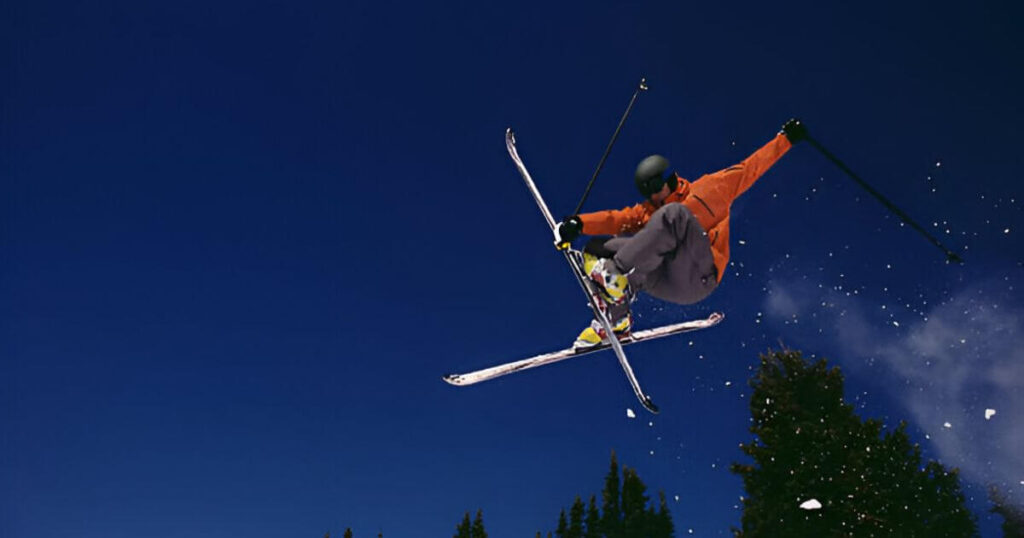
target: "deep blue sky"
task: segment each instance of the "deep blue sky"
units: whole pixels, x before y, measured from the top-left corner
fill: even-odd
[[[352,527],[358,536],[447,536],[465,512],[482,508],[492,538],[524,537],[554,528],[559,508],[600,489],[610,450],[670,499],[679,535],[725,536],[738,521],[742,482],[726,470],[749,438],[746,381],[761,352],[781,343],[830,358],[847,372],[847,395],[864,415],[906,421],[927,456],[962,468],[972,505],[990,537],[999,522],[985,515],[984,483],[995,482],[1024,499],[1024,415],[1023,191],[1020,9],[1011,2],[908,6],[690,2],[462,3],[352,2],[4,2],[0,31],[0,535],[14,537],[322,536]],[[573,208],[641,75],[649,81],[585,208],[595,210],[635,203],[631,169],[647,153],[664,153],[685,178],[728,167],[771,138],[786,118],[802,116],[817,138],[968,260],[963,267],[946,265],[940,252],[887,214],[811,148],[798,146],[733,207],[733,264],[719,290],[702,305],[686,308],[642,300],[636,308],[640,328],[723,311],[728,319],[709,331],[627,348],[640,380],[664,411],[656,418],[641,412],[613,357],[606,353],[459,389],[441,383],[442,376],[566,346],[587,321],[588,310],[503,147],[504,128],[515,127],[522,155],[557,216]]]

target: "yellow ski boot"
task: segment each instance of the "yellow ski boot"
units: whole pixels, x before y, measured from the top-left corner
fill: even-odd
[[[597,320],[593,320],[589,326],[583,330],[577,338],[573,345],[574,349],[586,349],[600,344],[607,341],[605,330]],[[621,340],[629,338],[631,334],[631,328],[632,324],[631,315],[628,314],[617,322],[613,323],[613,331],[617,338]]]
[[[584,252],[583,257],[584,265],[584,271],[602,292],[605,299],[611,304],[622,304],[629,299],[630,291],[627,276],[617,267],[612,258],[600,258],[591,254]]]

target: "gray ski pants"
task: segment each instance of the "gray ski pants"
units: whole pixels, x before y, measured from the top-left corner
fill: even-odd
[[[691,211],[681,203],[670,203],[655,211],[646,226],[633,236],[612,238],[605,243],[606,248],[615,253],[614,261],[626,273],[634,290],[643,291],[656,298],[678,304],[693,304],[706,298],[718,286],[717,274],[707,234]]]

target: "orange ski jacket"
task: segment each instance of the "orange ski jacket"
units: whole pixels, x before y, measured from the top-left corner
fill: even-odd
[[[615,235],[636,233],[645,226],[654,212],[662,205],[670,203],[682,203],[695,215],[708,236],[717,273],[717,278],[720,283],[729,260],[729,210],[732,202],[745,191],[791,148],[791,142],[780,132],[776,137],[738,164],[717,172],[705,175],[692,182],[679,177],[677,189],[658,206],[646,201],[618,210],[607,210],[578,215],[583,224],[582,232],[589,235]]]

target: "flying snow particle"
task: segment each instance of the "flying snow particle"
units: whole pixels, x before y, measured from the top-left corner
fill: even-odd
[[[896,327],[899,327],[900,326],[898,322],[899,321],[893,321],[893,325]]]
[[[744,240],[738,240],[738,244],[742,245],[746,245],[746,241]]]
[[[730,381],[726,381],[725,384],[726,387],[731,386],[732,382]]]
[[[631,408],[627,408],[626,413],[627,417],[632,419],[636,418],[636,414],[635,413]]]
[[[988,420],[994,415],[996,414],[996,410],[994,409],[986,409],[985,412],[985,419]]]
[[[952,427],[951,423],[947,422],[946,421],[943,425],[944,428],[951,429]]]
[[[822,507],[821,503],[815,499],[810,499],[800,504],[800,508],[807,510],[814,510],[821,509]]]
[[[1007,229],[1004,229],[1004,234],[1006,234],[1010,233],[1010,229],[1009,228],[1005,228]]]
[[[937,167],[941,167],[941,161],[937,161],[935,165]]]
[[[677,503],[680,499],[680,496],[679,495],[675,495],[674,498],[674,499]]]

